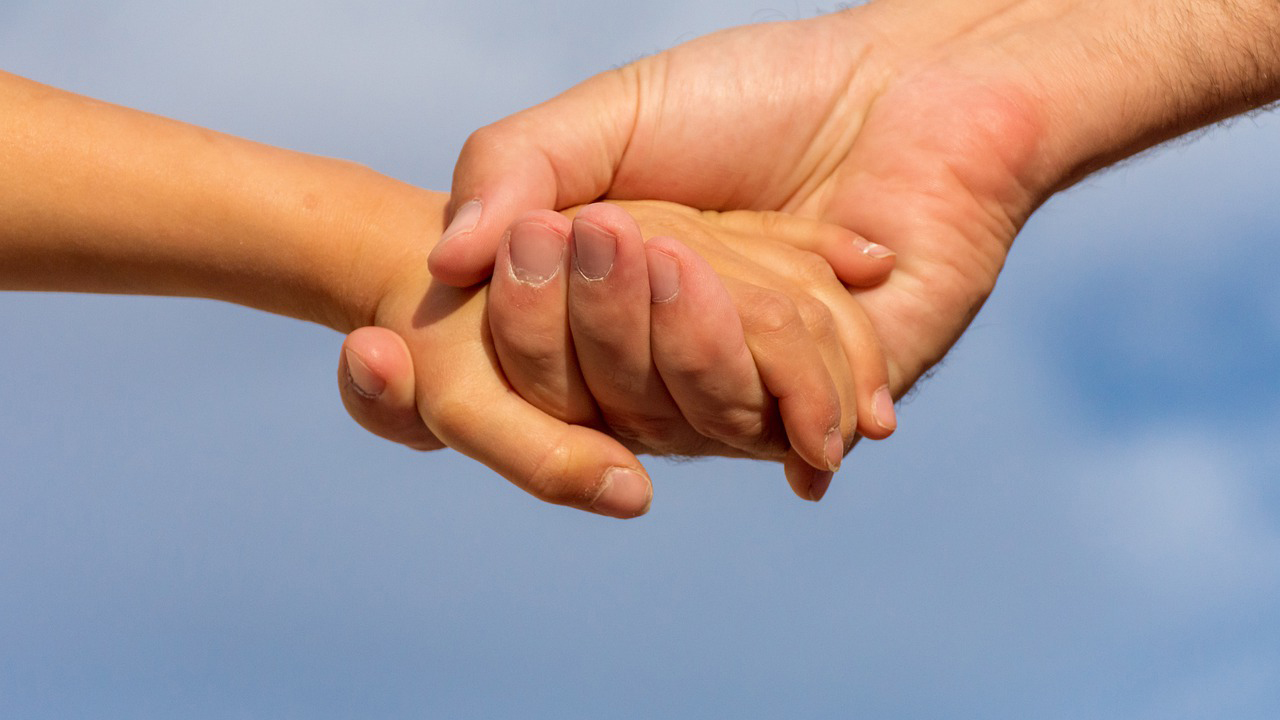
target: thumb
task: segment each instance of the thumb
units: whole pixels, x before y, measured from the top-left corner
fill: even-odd
[[[357,423],[373,434],[418,450],[436,450],[445,447],[425,425],[417,409],[415,380],[411,354],[403,339],[393,331],[378,327],[364,327],[354,331],[344,341],[339,363],[339,390],[344,407]]]
[[[633,70],[622,68],[593,77],[556,98],[477,130],[465,143],[455,168],[446,230],[429,257],[429,268],[437,279],[460,288],[480,282],[491,274],[497,247],[508,226],[524,212],[541,209],[558,210],[596,200],[609,190],[633,129],[638,92]]]
[[[648,511],[652,495],[652,483],[637,458],[618,441],[594,429],[567,424],[540,411],[514,392],[506,382],[491,343],[475,341],[486,334],[485,296],[483,292],[460,290],[432,283],[410,327],[401,332],[411,348],[431,349],[413,354],[416,382],[417,407],[426,426],[445,444],[483,464],[541,500],[620,518],[636,517]]]

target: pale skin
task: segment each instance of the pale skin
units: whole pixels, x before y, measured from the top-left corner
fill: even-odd
[[[455,171],[451,228],[429,259],[435,276],[462,286],[490,275],[503,226],[530,209],[562,207],[600,197],[665,199],[701,208],[770,210],[837,224],[898,253],[895,268],[886,283],[852,290],[886,349],[891,394],[898,398],[946,354],[991,293],[1014,237],[1044,200],[1094,171],[1170,138],[1280,99],[1280,4],[1270,0],[1137,0],[1107,3],[1082,0],[878,0],[836,13],[802,21],[754,25],[715,33],[588,80],[555,99],[482,129],[469,138]],[[410,412],[390,399],[362,407],[356,418],[369,425]],[[372,331],[348,342],[362,351],[395,353],[397,338]],[[836,274],[853,283],[847,269],[835,263]],[[769,153],[742,153],[743,147],[771,149]],[[570,308],[583,316],[600,310]]]
[[[634,452],[654,450],[633,437],[620,442],[602,417],[582,416],[572,425],[523,399],[540,386],[506,379],[542,352],[535,346],[496,349],[491,332],[489,286],[457,289],[431,279],[426,259],[443,226],[446,196],[414,188],[354,164],[274,148],[93,100],[0,72],[0,289],[176,295],[215,298],[322,324],[344,332],[366,325],[393,333],[398,343],[392,357],[352,347],[362,335],[353,332],[340,373],[348,406],[357,415],[371,393],[357,394],[352,380],[388,378],[375,396],[415,408],[413,445],[427,449],[448,445],[484,463],[540,499],[622,518],[644,513],[653,488]],[[706,214],[662,204],[630,204],[629,213],[606,206],[586,207],[577,222],[609,227],[630,259],[615,264],[635,288],[643,278],[646,295],[631,299],[638,307],[649,308],[648,265],[635,265],[635,253],[657,252],[677,263],[682,291],[720,319],[716,332],[703,336],[674,299],[664,297],[653,324],[669,345],[656,347],[644,369],[657,368],[644,390],[674,399],[679,411],[709,403],[701,414],[669,415],[663,450],[783,459],[798,494],[819,498],[859,424],[857,411],[888,372],[867,322],[797,321],[801,306],[812,316],[823,302],[851,303],[833,275],[819,288],[804,273],[822,251],[834,262],[858,265],[869,283],[883,278],[892,260],[864,254],[849,231],[819,223],[757,214]],[[566,296],[541,293],[526,298],[555,310],[545,327],[561,364],[574,356],[567,333]],[[512,226],[512,238],[532,223],[567,244],[574,240],[573,221],[550,212],[528,216]],[[814,350],[800,355],[771,345],[778,326],[793,334],[785,339]],[[706,392],[712,380],[753,388],[756,392],[719,396]],[[581,383],[558,401],[594,408]],[[643,244],[642,230],[684,236],[699,252],[668,236]],[[753,310],[739,322],[737,307],[757,308],[772,297],[773,314]],[[610,408],[627,409],[627,390],[616,388]],[[532,285],[496,283],[508,296]],[[649,342],[650,322],[630,329]],[[711,372],[733,358],[730,372]]]

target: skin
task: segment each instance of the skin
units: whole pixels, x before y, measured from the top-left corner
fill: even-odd
[[[462,210],[429,260],[436,277],[462,286],[490,275],[502,229],[513,216],[538,208],[558,208],[595,198],[657,198],[713,210],[766,210],[831,222],[898,253],[894,271],[884,284],[852,290],[886,350],[892,396],[900,397],[947,353],[990,294],[1013,240],[1037,206],[1090,173],[1170,138],[1280,99],[1280,4],[1263,0],[1139,0],[1114,4],[1073,0],[976,0],[957,4],[931,0],[880,0],[815,19],[743,27],[715,33],[588,80],[559,97],[482,129],[469,138],[456,167],[451,208]],[[384,333],[361,336],[362,347],[392,347],[396,341]],[[389,402],[364,408],[364,414],[393,416],[404,410]],[[852,282],[848,269],[833,263],[837,276]],[[741,153],[742,147],[768,147],[770,153]]]
[[[647,449],[636,436],[620,442],[606,423],[569,424],[514,393],[506,372],[536,358],[509,354],[504,372],[491,328],[489,285],[458,289],[430,278],[426,263],[431,243],[443,227],[446,196],[406,185],[354,164],[281,150],[60,91],[0,73],[0,254],[0,289],[178,295],[219,299],[323,324],[342,332],[372,326],[349,337],[343,359],[344,399],[355,414],[372,398],[386,398],[413,409],[413,444],[424,449],[450,446],[480,461],[540,499],[622,518],[645,513],[653,488],[634,452]],[[713,337],[702,362],[714,362],[771,329],[738,322],[733,298],[799,292],[801,271],[819,261],[811,252],[764,238],[796,236],[798,246],[829,250],[813,237],[847,241],[837,251],[859,255],[845,231],[809,222],[780,226],[767,216],[709,215],[663,204],[632,204],[630,216],[614,208],[583,211],[620,229],[626,243],[640,243],[641,228],[686,234],[701,245],[701,255],[668,238],[664,247],[685,265],[688,292],[718,293],[719,332],[738,331],[725,343]],[[824,439],[833,425],[842,441],[853,433],[856,389],[846,359],[835,352],[796,357],[766,349],[737,366],[729,382],[757,382],[790,368],[797,381],[782,388],[782,410],[763,390],[747,402],[716,409],[734,416],[734,427],[713,443],[698,435],[696,451],[793,459],[808,497],[822,494],[813,465],[826,468]],[[793,395],[825,411],[825,423],[808,444],[778,440]],[[823,330],[858,348],[873,379],[886,373],[867,325]],[[679,334],[699,329],[678,318],[663,325],[672,350],[657,349],[651,361],[659,369],[700,338]],[[817,346],[793,303],[771,319],[796,334],[793,341]],[[709,376],[696,362],[657,376],[684,397],[679,382]],[[352,347],[377,330],[389,333],[399,341],[391,354]],[[534,219],[568,238],[569,219],[545,212]],[[822,293],[843,299],[843,287],[832,277]],[[720,236],[759,250],[730,253]],[[564,297],[557,310],[565,323]],[[724,272],[723,285],[711,265]]]
[[[551,212],[534,213],[517,222],[501,244],[490,296],[490,323],[499,357],[515,390],[543,410],[570,423],[607,426],[647,453],[738,456],[781,460],[795,491],[806,499],[820,499],[855,433],[878,439],[888,436],[895,426],[874,414],[876,393],[887,385],[886,369],[867,319],[817,252],[843,248],[849,262],[865,265],[885,264],[858,251],[857,237],[833,226],[772,214],[696,212],[680,206],[629,203],[587,206],[570,222]],[[531,272],[526,266],[540,248],[549,251],[542,259],[558,261]],[[644,241],[637,221],[668,236]],[[852,368],[851,377],[832,371],[833,386],[823,368]]]

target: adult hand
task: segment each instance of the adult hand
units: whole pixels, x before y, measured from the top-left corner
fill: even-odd
[[[752,26],[720,32],[589,80],[558,98],[484,128],[467,141],[456,170],[449,237],[431,256],[432,272],[448,282],[464,286],[489,275],[503,228],[526,210],[569,206],[599,198],[659,198],[702,208],[779,210],[835,222],[898,252],[897,267],[886,284],[855,293],[870,317],[888,355],[891,388],[899,396],[946,353],[988,296],[1014,237],[1038,204],[1086,174],[1171,137],[1280,97],[1280,50],[1274,40],[1280,7],[1269,1],[1140,0],[1126,3],[1088,3],[1076,0],[977,0],[960,4],[923,0],[881,0],[835,14],[806,21]],[[368,426],[395,417],[396,409],[377,403],[365,406],[358,417]],[[361,335],[368,350],[395,345],[387,335]]]
[[[916,29],[934,24],[876,13],[876,5],[801,22],[755,25],[717,33],[591,79],[554,100],[477,131],[465,146],[455,172],[453,224],[430,258],[434,276],[462,286],[488,276],[501,232],[514,213],[594,198],[660,198],[700,208],[776,210],[835,222],[898,252],[898,266],[885,284],[860,296],[889,352],[893,390],[899,395],[947,350],[991,289],[1013,235],[1035,203],[1030,187],[1038,128],[1012,82],[977,64],[982,55],[957,63],[956,37]],[[941,10],[968,24],[976,11]],[[740,152],[743,147],[769,149],[765,152]]]
[[[666,199],[699,208],[779,210],[838,223],[898,252],[898,264],[888,283],[859,294],[889,355],[893,391],[899,395],[945,354],[989,295],[1015,234],[1044,199],[1091,171],[1181,132],[1277,97],[1277,44],[1273,41],[1280,5],[1262,0],[1221,3],[1196,0],[1150,0],[1103,4],[1071,0],[976,0],[959,4],[924,0],[882,0],[812,20],[749,26],[716,33],[588,80],[558,98],[482,129],[469,138],[455,171],[450,232],[430,257],[433,274],[455,285],[471,284],[488,275],[502,229],[521,211],[578,204],[598,197]]]

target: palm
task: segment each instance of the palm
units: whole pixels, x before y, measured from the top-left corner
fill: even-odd
[[[657,197],[704,208],[779,210],[841,224],[899,252],[899,262],[888,283],[857,292],[887,349],[895,390],[901,393],[939,359],[957,339],[992,288],[1010,244],[1038,200],[1030,174],[1036,126],[1022,110],[1012,83],[998,83],[982,74],[981,53],[966,66],[937,62],[931,57],[897,58],[896,73],[889,75],[848,32],[848,26],[813,22],[751,26],[709,36],[621,71],[632,74],[637,106],[624,154],[617,163],[607,194],[612,197]]]

